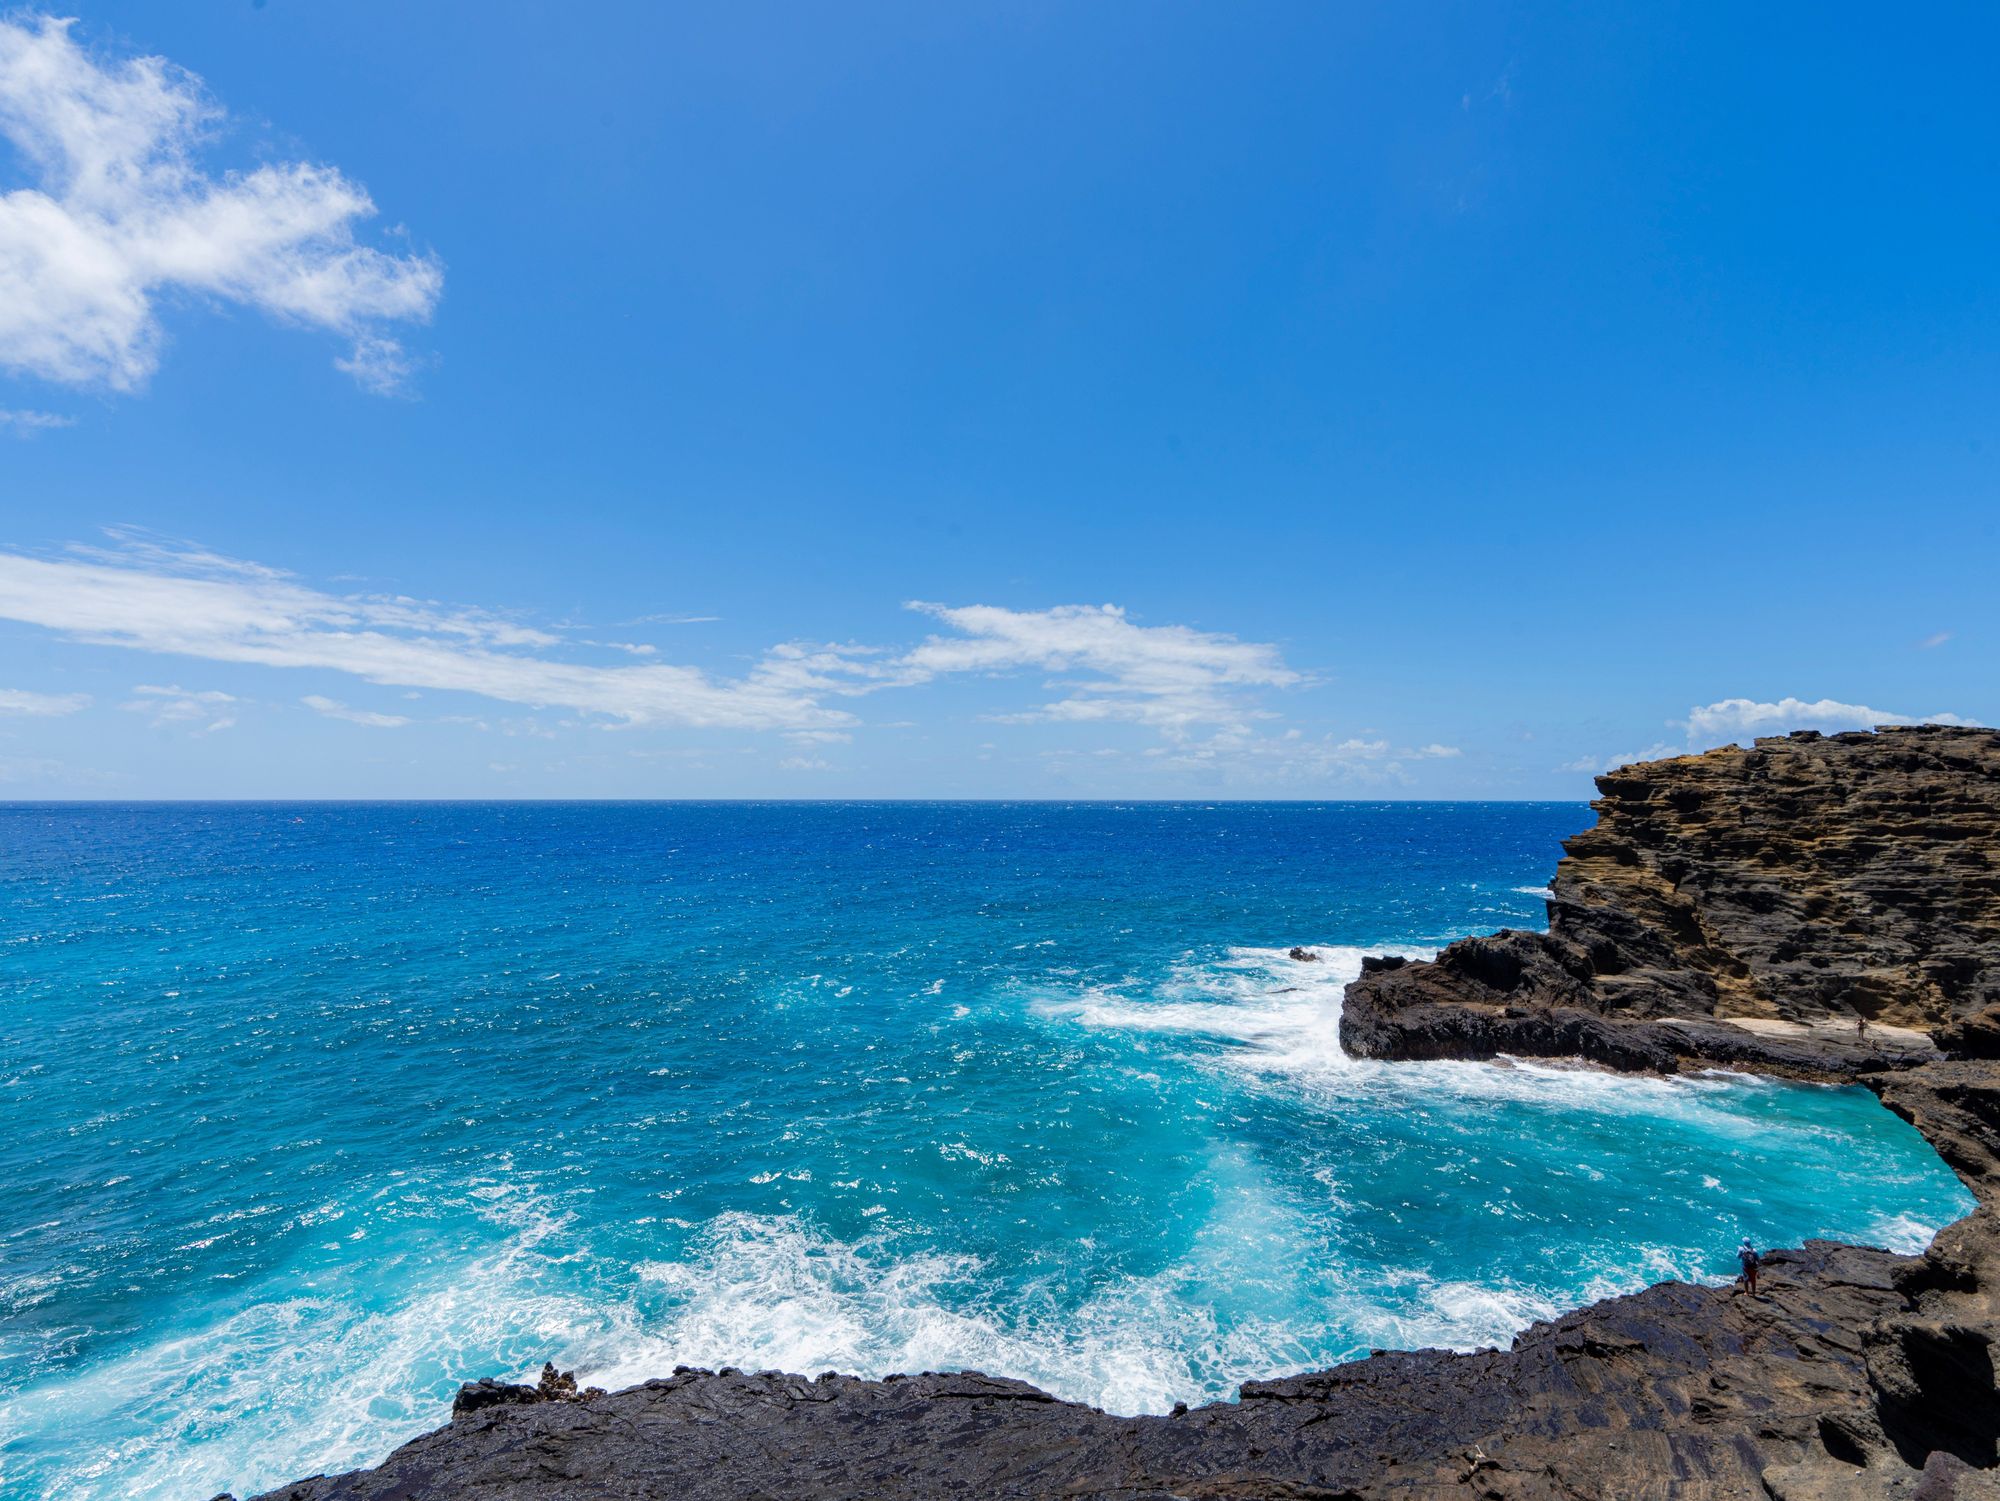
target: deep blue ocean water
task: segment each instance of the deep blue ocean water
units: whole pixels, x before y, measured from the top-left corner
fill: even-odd
[[[1913,1249],[1972,1201],[1926,1146],[1864,1093],[1719,1076],[1659,1082],[1545,1065],[1367,1065],[1338,1050],[1339,997],[1363,950],[1422,953],[1465,933],[1539,924],[1561,837],[1591,821],[1581,804],[330,805],[0,806],[0,1495],[183,1499],[366,1463],[441,1420],[461,1378],[528,1373],[548,1357],[608,1386],[692,1364],[863,1372],[978,1366],[1124,1413],[1230,1396],[1242,1379],[1322,1366],[1379,1346],[1502,1343],[1529,1320],[1665,1277],[1723,1278],[1740,1235],[1770,1246],[1824,1234]]]

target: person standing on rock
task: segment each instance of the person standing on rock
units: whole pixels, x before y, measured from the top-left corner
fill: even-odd
[[[1737,1253],[1747,1291],[1754,1296],[1757,1292],[1757,1288],[1760,1259],[1747,1236],[1742,1242]]]

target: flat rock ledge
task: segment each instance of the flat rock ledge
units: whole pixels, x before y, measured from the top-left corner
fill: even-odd
[[[1761,1295],[1669,1282],[1528,1328],[1506,1352],[1385,1352],[1326,1371],[1245,1385],[1239,1402],[1123,1419],[978,1372],[885,1379],[688,1370],[608,1395],[582,1391],[550,1367],[537,1387],[482,1381],[462,1390],[449,1425],[406,1444],[375,1468],[287,1484],[258,1501],[641,1501],[737,1501],[741,1498],[1072,1498],[1076,1500],[1529,1501],[2000,1499],[2000,1392],[1994,1364],[2000,1293],[2000,733],[1925,726],[1832,737],[1801,735],[1623,769],[1599,779],[1598,826],[1570,840],[1551,889],[1550,932],[1463,940],[1429,963],[1374,960],[1348,992],[1341,1036],[1350,1053],[1385,1059],[1543,1056],[1660,1073],[1717,1066],[1864,1084],[1927,1137],[1979,1201],[1920,1257],[1818,1241],[1770,1256]]]

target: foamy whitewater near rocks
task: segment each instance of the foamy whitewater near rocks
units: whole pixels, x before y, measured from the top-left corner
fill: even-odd
[[[1344,993],[1369,952],[1420,962],[1460,932],[1534,920],[1559,837],[1588,817],[1576,807],[710,807],[103,810],[91,882],[66,860],[76,828],[15,811],[18,987],[87,1067],[14,1071],[9,1166],[32,1189],[11,1232],[7,1486],[81,1496],[249,1494],[294,1475],[369,1463],[442,1420],[462,1379],[529,1380],[550,1361],[612,1389],[690,1365],[854,1374],[979,1369],[1081,1405],[1073,1409],[983,1383],[677,1381],[669,1396],[476,1406],[410,1470],[342,1483],[457,1495],[474,1427],[512,1454],[527,1424],[583,1425],[533,1449],[566,1484],[616,1471],[625,1494],[742,1494],[746,1445],[825,1451],[825,1494],[933,1494],[1001,1480],[937,1464],[920,1437],[964,1401],[1008,1427],[1032,1406],[1079,1446],[1016,1476],[1018,1495],[1100,1473],[1107,1435],[1166,1434],[1182,1479],[1225,1464],[1259,1475],[1269,1415],[1320,1401],[1279,1378],[1388,1347],[1504,1345],[1531,1322],[1666,1278],[1721,1284],[1740,1234],[1774,1245],[1825,1234],[1913,1251],[1972,1202],[1916,1134],[1861,1091],[1703,1073],[1656,1079],[1514,1060],[1404,1064],[1349,1057],[1339,1042]],[[1402,1423],[1421,1361],[1379,1388],[1381,1421]],[[659,1419],[661,1455],[619,1454],[617,1434]],[[796,1423],[810,1419],[879,1430],[880,1452]],[[90,1025],[105,1005],[151,1021],[123,1036]]]
[[[1762,1295],[1675,1281],[1532,1326],[1505,1352],[1385,1354],[1311,1375],[1243,1384],[1240,1401],[1129,1419],[1058,1401],[1035,1387],[982,1375],[862,1379],[687,1371],[587,1401],[538,1401],[529,1387],[468,1393],[451,1425],[402,1448],[378,1469],[282,1487],[286,1501],[439,1495],[519,1499],[566,1494],[582,1481],[608,1496],[1421,1496],[1967,1497],[1992,1495],[2000,1414],[1991,1353],[2000,1258],[1989,1196],[2000,1175],[2000,1013],[1924,970],[1921,982],[1870,972],[1845,992],[1829,977],[1784,1020],[1807,1028],[1846,997],[1928,993],[1942,1006],[1917,1048],[1900,1037],[1813,1048],[1788,1037],[1781,1065],[1831,1078],[1858,1075],[1957,1166],[1980,1202],[1917,1257],[1819,1242],[1767,1255]],[[1950,817],[1897,820],[1907,841],[1948,827],[1952,853],[1899,851],[1896,869],[1942,857],[1987,891],[2000,847],[2000,735],[1928,730],[1881,737],[1810,738],[1624,771],[1609,779],[1599,835],[1571,846],[1647,868],[1673,828],[1671,893],[1700,939],[1700,972],[1739,963],[1749,1006],[1774,1003],[1703,903],[1734,886],[1731,870],[1772,808],[1851,853],[1853,824],[1915,805]],[[1539,965],[1489,961],[1527,939],[1450,949],[1440,961],[1375,965],[1350,994],[1374,987],[1360,1024],[1376,1051],[1388,1051],[1399,988],[1425,1009],[1424,1036],[1544,1038],[1553,1048],[1582,1035],[1606,1059],[1633,1068],[1681,1036],[1650,1090],[1745,1089],[1793,1099],[1800,1087],[1679,1074],[1735,1044],[1721,1015],[1691,1018],[1659,1004],[1587,1007],[1594,963],[1631,975],[1614,953],[1592,950],[1547,999],[1532,984]],[[1109,992],[1071,1003],[1085,1025],[1221,1038],[1219,1070],[1362,1081],[1408,1075],[1416,1102],[1442,1082],[1501,1077],[1505,1067],[1441,1063],[1403,1069],[1322,1056],[1306,1066],[1283,1003],[1268,992],[1236,1014],[1212,995],[1263,956],[1237,953],[1210,977],[1163,988],[1160,1013],[1133,1018]],[[1982,935],[1903,921],[1902,911],[1944,907],[1903,885],[1903,910],[1885,917],[1916,962],[1976,950]],[[1687,814],[1693,786],[1731,781],[1736,810],[1712,812],[1700,828],[1647,816],[1657,803]],[[1669,942],[1650,951],[1662,993],[1701,994],[1699,979],[1674,972]],[[1606,907],[1567,923],[1639,933],[1638,911]],[[1824,871],[1768,879],[1778,897],[1820,885]],[[1516,1083],[1606,1077],[1515,1066]],[[1657,1117],[1638,1112],[1621,1123],[1626,1140],[1650,1138]],[[1571,1088],[1618,1099],[1621,1078]],[[1555,892],[1575,892],[1582,871],[1566,863]],[[1470,980],[1454,1020],[1452,975]]]

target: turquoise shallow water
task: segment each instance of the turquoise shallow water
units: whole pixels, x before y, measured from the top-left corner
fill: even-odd
[[[1377,1066],[1344,1058],[1335,1040],[1341,987],[1366,949],[1420,953],[1463,933],[1536,924],[1561,837],[1589,822],[1581,805],[690,805],[0,806],[0,1495],[196,1498],[370,1461],[441,1419],[458,1380],[561,1362],[608,1386],[690,1363],[865,1372],[976,1366],[1128,1413],[1229,1396],[1243,1379],[1324,1365],[1378,1346],[1502,1343],[1529,1320],[1668,1276],[1723,1278],[1740,1235],[1776,1245],[1824,1234],[1913,1249],[1971,1201],[1926,1146],[1864,1093],[1715,1076],[1659,1082],[1535,1064]]]

